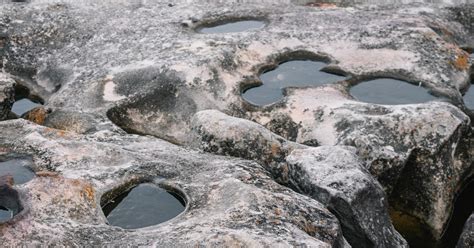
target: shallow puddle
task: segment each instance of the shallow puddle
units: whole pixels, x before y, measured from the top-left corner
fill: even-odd
[[[467,108],[474,110],[474,90],[472,84],[469,89],[465,94],[463,98],[464,100],[464,102]]]
[[[9,220],[13,217],[13,211],[10,210],[5,207],[1,206],[0,207],[0,223],[5,222]]]
[[[261,21],[253,20],[248,20],[244,21],[241,21],[231,22],[220,25],[209,27],[204,27],[198,30],[201,33],[229,33],[240,32],[249,31],[262,28],[265,26],[265,22]]]
[[[175,217],[185,210],[185,205],[183,200],[178,196],[154,185],[149,183],[145,183],[137,186],[131,190],[120,195],[111,202],[102,207],[110,225],[118,226],[127,229],[141,228],[143,227],[152,226],[169,220]]]
[[[17,115],[17,116],[21,116],[25,113],[38,106],[41,106],[41,104],[36,103],[26,98],[24,98],[22,99],[17,101],[13,104],[12,109],[11,111]]]
[[[13,176],[13,177],[15,184],[22,184],[27,182],[34,178],[35,174],[31,169],[27,167],[31,162],[30,160],[24,159],[14,159],[3,162],[0,162],[0,176],[10,175]]]
[[[387,78],[381,78],[357,84],[350,89],[350,94],[360,101],[371,103],[391,105],[402,104],[407,104],[422,103],[436,99],[436,97],[428,93],[428,91],[423,87],[414,85],[404,81]]]
[[[261,106],[277,102],[278,101],[283,98],[283,89],[287,87],[293,87],[316,86],[339,81],[344,80],[345,77],[338,75],[327,73],[320,70],[328,64],[323,62],[307,60],[294,60],[280,64],[276,69],[264,73],[259,77],[263,84],[256,87],[250,88],[243,92],[242,97],[247,101],[253,104]]]

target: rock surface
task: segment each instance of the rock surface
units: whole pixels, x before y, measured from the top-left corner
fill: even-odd
[[[473,247],[474,245],[474,215],[471,215],[464,225],[464,229],[459,241],[458,242],[456,247],[459,248],[464,248]]]
[[[9,116],[10,111],[14,101],[14,88],[15,82],[5,74],[0,72],[0,121],[2,120],[6,120]]]
[[[204,151],[256,160],[270,171],[276,180],[295,189],[299,192],[308,195],[326,205],[338,218],[341,222],[345,238],[355,247],[406,247],[407,245],[405,241],[392,226],[388,212],[387,198],[381,186],[369,173],[357,155],[355,148],[340,146],[325,146],[313,148],[302,145],[298,145],[272,133],[262,126],[250,121],[228,116],[218,111],[209,110],[199,112],[193,117],[194,145]]]
[[[90,136],[84,136],[39,126],[23,120],[1,122],[0,147],[4,153],[11,151],[33,154],[38,171],[46,170],[55,172],[40,172],[36,178],[23,186],[15,186],[21,195],[23,204],[30,207],[16,222],[0,226],[1,243],[16,246],[29,244],[72,245],[86,246],[91,245],[151,245],[179,247],[208,245],[225,246],[273,246],[344,247],[345,243],[338,221],[322,204],[310,198],[298,194],[274,182],[264,169],[252,162],[197,153],[154,138],[129,135],[123,136],[105,132]],[[112,190],[139,181],[151,181],[177,190],[185,196],[187,203],[187,212],[164,224],[131,232],[107,225],[100,208],[101,196]],[[166,178],[157,181],[161,176]]]
[[[161,246],[237,246],[382,247],[399,247],[407,245],[390,224],[388,206],[396,228],[404,229],[402,216],[414,217],[416,227],[427,226],[432,237],[439,237],[446,227],[456,190],[473,175],[473,130],[460,94],[468,88],[473,62],[462,48],[474,47],[474,5],[429,4],[359,5],[349,1],[337,1],[333,4],[310,4],[306,1],[184,1],[66,1],[32,1],[0,4],[0,75],[9,75],[8,82],[27,89],[28,96],[43,99],[45,106],[23,116],[27,120],[9,120],[0,122],[0,153],[17,152],[32,155],[41,175],[24,185],[16,186],[26,210],[11,223],[0,227],[0,241],[13,245],[40,244],[83,246],[100,245]],[[137,182],[150,181],[178,189],[186,198],[189,206],[184,213],[167,223],[135,231],[128,231],[107,225],[99,206],[103,198]],[[245,102],[239,93],[259,81],[259,72],[291,59],[317,59],[330,63],[324,70],[345,75],[349,79],[331,85],[312,88],[286,88],[281,102],[259,108]],[[402,79],[428,89],[441,100],[421,104],[386,106],[359,102],[349,95],[349,88],[357,83],[379,77]],[[221,34],[201,34],[194,31],[202,25],[249,18],[264,20],[267,26],[257,31]],[[0,100],[0,120],[8,115],[10,103]],[[0,99],[13,99],[12,91],[1,90]],[[5,84],[0,77],[0,89]]]

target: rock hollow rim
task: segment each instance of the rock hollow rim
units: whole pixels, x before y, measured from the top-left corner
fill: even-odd
[[[226,33],[233,33],[250,31],[254,31],[262,28],[266,26],[266,22],[262,20],[254,19],[247,19],[245,20],[229,20],[225,21],[206,24],[199,26],[196,30],[197,32],[205,34]]]
[[[151,183],[141,183],[115,197],[102,206],[103,211],[110,225],[117,226],[127,229],[134,229],[152,226],[165,222],[177,216],[185,210],[186,206],[184,199],[178,194],[172,191],[166,190]]]
[[[263,106],[278,102],[284,97],[283,93],[283,89],[289,87],[296,87],[319,86],[324,84],[338,82],[346,79],[346,77],[322,71],[323,68],[327,66],[327,63],[321,61],[309,59],[295,59],[281,62],[276,68],[264,71],[259,77],[262,84],[247,88],[243,90],[242,96],[245,101],[258,106]]]
[[[437,98],[429,93],[424,87],[415,85],[405,81],[391,78],[380,78],[362,82],[350,88],[350,94],[358,100],[363,102],[386,105],[411,104],[422,103],[437,99]]]
[[[35,173],[28,167],[33,163],[30,159],[24,158],[15,158],[10,160],[4,161],[0,161],[0,176],[5,176],[9,175],[13,177],[15,185],[16,184],[22,184],[26,183],[31,180],[35,177]]]

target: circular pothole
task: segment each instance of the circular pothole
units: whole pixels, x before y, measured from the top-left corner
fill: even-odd
[[[236,21],[227,21],[208,24],[209,25],[205,24],[197,29],[197,32],[208,34],[215,33],[234,33],[239,32],[252,31],[263,28],[267,24],[263,21],[259,20],[238,20]]]
[[[388,105],[407,104],[411,104],[427,102],[436,99],[436,97],[432,95],[423,87],[414,85],[408,82],[389,78],[380,78],[360,83],[350,89],[350,94],[358,100],[361,101],[371,103]]]
[[[16,158],[2,162],[0,159],[0,177],[9,175],[13,177],[15,184],[23,184],[31,180],[35,177],[35,173],[31,170],[30,166],[32,165],[32,160],[27,158]]]
[[[185,202],[182,197],[174,192],[163,189],[151,183],[142,183],[123,193],[103,205],[103,211],[110,225],[117,226],[127,229],[133,229],[156,225],[174,218],[185,210]]]
[[[3,184],[1,185],[0,186],[0,224],[3,223],[7,222],[13,218],[16,215],[23,210],[19,199],[18,192],[9,186],[10,185]]]
[[[242,94],[242,96],[246,101],[255,105],[260,106],[271,104],[277,102],[283,98],[283,89],[289,87],[297,87],[316,86],[339,81],[346,79],[344,76],[336,75],[322,71],[323,68],[327,66],[327,64],[320,61],[306,60],[291,60],[280,64],[275,69],[264,72],[260,77],[262,84],[257,86],[246,89]]]

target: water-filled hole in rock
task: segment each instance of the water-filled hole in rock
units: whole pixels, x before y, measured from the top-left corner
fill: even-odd
[[[18,116],[21,116],[27,112],[37,107],[42,105],[31,100],[27,98],[23,98],[23,99],[16,101],[15,102],[12,107],[12,110],[10,110]]]
[[[424,103],[436,99],[436,97],[430,94],[426,89],[421,86],[417,86],[407,82],[395,79],[387,78],[380,78],[360,83],[350,89],[350,94],[357,99],[364,102],[389,105]]]
[[[15,185],[16,184],[23,184],[29,181],[34,178],[35,174],[29,167],[29,166],[33,162],[29,159],[23,159],[19,158],[17,159],[12,159],[7,161],[1,162],[0,163],[0,177],[9,175],[13,177]]]
[[[284,97],[283,94],[283,89],[287,87],[294,87],[317,86],[329,83],[340,81],[345,79],[346,77],[321,71],[327,64],[321,61],[303,60],[291,60],[293,61],[284,62],[278,65],[278,67],[272,70],[265,72],[259,77],[263,84],[258,86],[247,89],[243,92],[242,96],[246,101],[259,106],[266,105],[277,102]]]
[[[128,191],[123,193],[103,206],[103,211],[110,225],[118,226],[127,229],[133,229],[156,225],[171,219],[175,217],[185,210],[185,203],[182,197],[175,193],[163,189],[151,183],[142,183]]]
[[[11,219],[12,217],[13,219],[13,211],[5,207],[1,206],[0,207],[0,223],[5,222]]]
[[[242,20],[240,21],[228,22],[226,23],[209,26],[205,26],[201,28],[198,29],[198,32],[203,33],[209,34],[212,33],[231,33],[240,32],[251,31],[262,28],[266,25],[264,21],[256,20]]]

